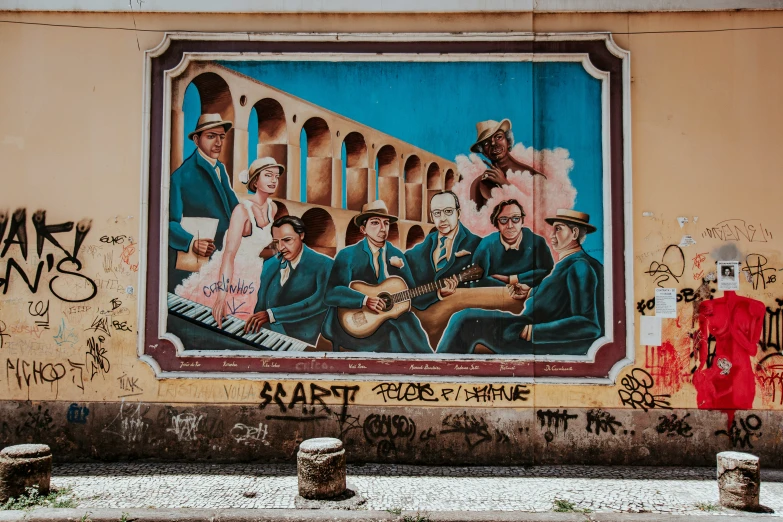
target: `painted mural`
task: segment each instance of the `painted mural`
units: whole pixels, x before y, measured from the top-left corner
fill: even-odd
[[[162,177],[161,214],[168,216],[160,291],[166,293],[166,331],[176,337],[185,352],[272,352],[281,357],[296,352],[411,355],[434,361],[445,357],[590,360],[602,345],[624,343],[607,324],[613,283],[623,275],[604,271],[605,257],[623,247],[611,235],[611,158],[607,150],[609,73],[596,68],[583,53],[534,60],[531,54],[494,60],[479,56],[422,60],[420,55],[360,57],[322,54],[305,58],[227,53],[185,59],[171,76],[169,169]]]

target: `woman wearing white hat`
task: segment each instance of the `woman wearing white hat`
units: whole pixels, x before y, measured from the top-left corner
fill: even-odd
[[[184,291],[177,294],[212,307],[214,319],[220,324],[226,315],[252,314],[255,299],[263,261],[259,257],[261,252],[272,243],[271,226],[278,208],[271,198],[277,188],[280,176],[285,172],[285,168],[270,157],[263,157],[254,161],[247,170],[240,173],[239,180],[247,186],[249,197],[234,208],[225,237],[223,250],[214,254],[208,263],[196,274],[184,281]],[[226,301],[229,294],[240,295],[230,303]],[[239,309],[237,303],[247,303]]]

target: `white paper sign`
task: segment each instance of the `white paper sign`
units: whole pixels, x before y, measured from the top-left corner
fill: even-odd
[[[676,302],[677,290],[673,288],[655,288],[655,315],[660,318],[676,318],[677,316]]]
[[[690,235],[683,235],[679,244],[680,247],[686,247],[691,246],[696,244],[696,242],[694,238]]]
[[[717,262],[718,282],[718,290],[724,290],[734,291],[739,290],[739,263],[735,261],[729,262]]]
[[[647,346],[660,346],[662,337],[662,322],[660,317],[654,316],[641,316],[640,329],[640,345]]]

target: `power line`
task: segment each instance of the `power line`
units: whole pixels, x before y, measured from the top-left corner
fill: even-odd
[[[783,26],[763,26],[759,27],[724,28],[710,29],[677,30],[667,31],[603,31],[581,32],[570,32],[567,34],[582,35],[600,33],[605,32],[617,35],[672,34],[695,33],[712,33],[727,32],[768,30],[783,29]],[[127,31],[136,32],[153,32],[157,33],[174,32],[193,32],[193,29],[182,30],[168,29],[152,29],[121,27],[97,26],[61,24],[8,20],[0,20],[0,23],[52,27],[87,29]],[[220,32],[224,34],[255,34],[254,32],[246,31],[234,31],[230,32]]]

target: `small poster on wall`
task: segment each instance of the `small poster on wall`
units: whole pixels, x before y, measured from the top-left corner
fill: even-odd
[[[739,263],[735,261],[728,262],[718,262],[718,290],[728,290],[735,291],[739,289]]]

